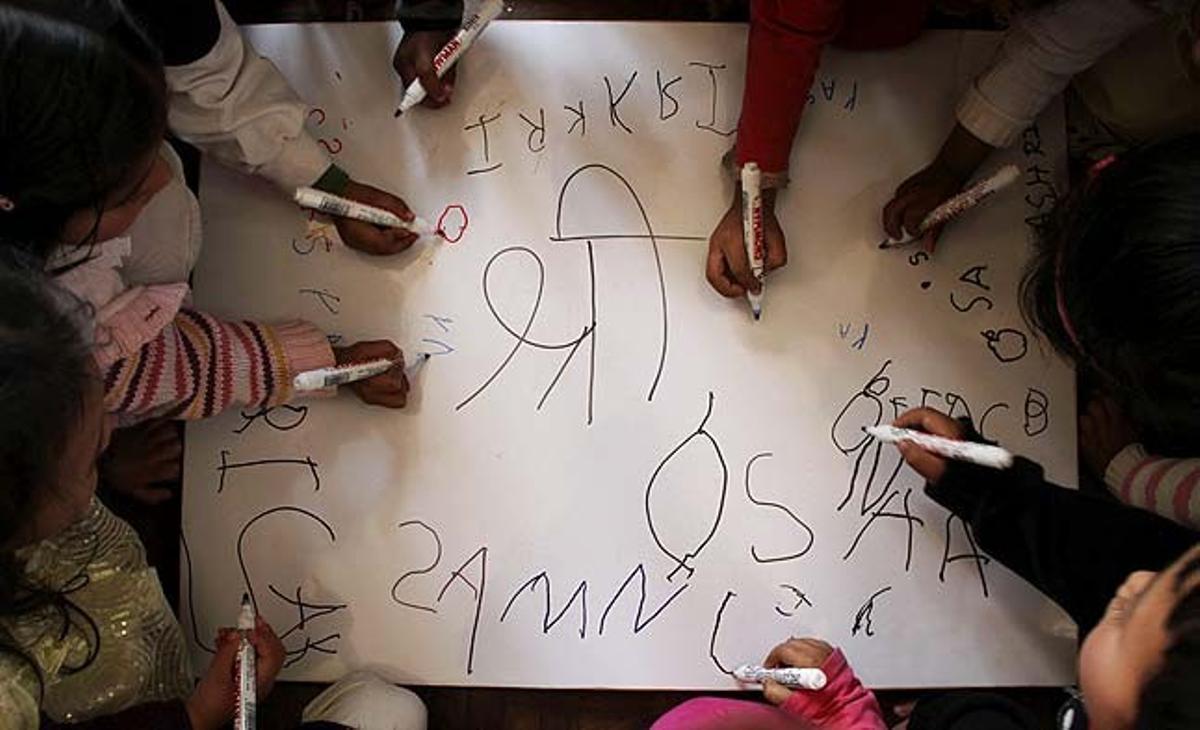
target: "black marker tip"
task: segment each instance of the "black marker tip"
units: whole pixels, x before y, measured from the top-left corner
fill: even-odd
[[[402,115],[403,111],[402,109],[398,108],[397,109],[394,113],[394,118],[397,118]]]

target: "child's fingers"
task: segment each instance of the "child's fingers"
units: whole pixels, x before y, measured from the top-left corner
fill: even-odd
[[[724,257],[725,265],[730,276],[744,291],[759,291],[761,286],[751,271],[749,261],[742,237],[738,235],[736,239],[726,238],[721,241],[720,247]]]
[[[411,247],[419,238],[418,234],[414,232],[401,229],[392,229],[388,233],[391,238],[390,251],[397,253],[404,251]]]
[[[719,246],[711,245],[709,251],[706,266],[706,277],[712,287],[722,295],[731,298],[745,295],[745,290],[733,278],[727,267],[723,252]]]
[[[927,214],[931,208],[923,203],[918,197],[905,207],[901,215],[902,226],[905,232],[914,236],[919,234],[921,224]]]
[[[776,647],[768,656],[764,665],[770,667],[820,667],[832,652],[832,647],[824,642],[813,639],[792,639],[787,642]]]
[[[905,441],[897,444],[899,452],[909,466],[927,481],[937,484],[944,475],[947,465],[945,459],[929,452],[910,442]]]
[[[963,428],[959,422],[932,408],[924,407],[909,410],[899,416],[893,424],[898,427],[914,429],[940,436],[956,439],[962,439],[964,435]]]
[[[132,493],[132,496],[144,503],[153,506],[161,504],[171,499],[173,495],[171,490],[164,488],[146,488]]]
[[[766,680],[763,685],[763,694],[766,699],[773,704],[779,706],[784,704],[792,694],[792,690],[772,680]]]
[[[896,196],[883,207],[882,222],[885,231],[891,239],[899,239],[903,237],[902,224],[904,213],[909,203],[911,196],[898,191]]]
[[[788,258],[785,240],[780,229],[772,230],[766,237],[766,248],[765,267],[768,271],[777,269],[786,265]]]

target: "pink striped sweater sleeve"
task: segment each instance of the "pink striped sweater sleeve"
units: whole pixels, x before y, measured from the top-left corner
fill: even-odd
[[[794,691],[782,707],[785,712],[805,720],[815,728],[833,730],[887,730],[881,709],[873,693],[858,680],[841,650],[837,648],[825,661],[821,667],[827,677],[827,684],[822,690],[813,692],[801,690]]]
[[[1141,444],[1135,443],[1124,448],[1110,462],[1105,471],[1105,484],[1122,502],[1151,511],[1192,528],[1200,528],[1200,458],[1169,458],[1149,455]]]
[[[332,350],[324,334],[307,322],[295,321],[272,325],[245,321],[235,322],[223,321],[195,310],[180,309],[168,326],[134,352],[105,365],[105,406],[126,424],[157,416],[185,419],[198,419],[212,416],[232,406],[255,407],[284,403],[293,397],[292,380],[297,373],[335,364]]]

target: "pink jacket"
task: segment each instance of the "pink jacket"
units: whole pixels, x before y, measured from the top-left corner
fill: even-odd
[[[872,692],[863,686],[854,674],[840,650],[835,650],[821,666],[828,679],[826,687],[817,693],[797,689],[780,708],[759,702],[719,698],[699,698],[680,704],[657,721],[650,730],[886,730],[881,710]]]

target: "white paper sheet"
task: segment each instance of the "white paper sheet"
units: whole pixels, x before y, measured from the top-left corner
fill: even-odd
[[[1063,614],[995,562],[975,558],[963,525],[925,497],[918,477],[859,430],[922,403],[974,418],[987,435],[1040,462],[1062,484],[1076,481],[1072,370],[1047,356],[1019,315],[1016,293],[1033,217],[1047,211],[1064,169],[1063,121],[1057,110],[985,169],[1016,161],[1024,181],[950,227],[935,257],[878,250],[880,209],[898,183],[929,160],[950,127],[959,90],[996,38],[985,34],[929,33],[911,47],[887,53],[826,52],[794,151],[791,184],[779,203],[791,263],[769,277],[763,321],[752,323],[745,302],[719,298],[703,279],[706,239],[730,202],[732,186],[717,164],[735,129],[744,69],[745,27],[709,24],[498,22],[465,58],[450,108],[392,117],[400,91],[388,64],[398,31],[388,24],[253,27],[246,34],[315,106],[309,127],[356,178],[396,191],[420,214],[457,230],[470,218],[462,239],[379,260],[356,253],[306,230],[307,215],[266,184],[205,163],[202,186],[206,246],[196,276],[197,305],[228,317],[309,318],[341,341],[390,337],[410,353],[433,352],[403,413],[365,407],[348,394],[260,414],[234,412],[188,428],[185,489],[185,622],[200,669],[213,631],[230,620],[245,589],[290,649],[285,678],[330,680],[352,667],[373,667],[399,682],[552,687],[731,688],[725,669],[758,660],[787,636],[815,635],[843,647],[863,679],[873,686],[1056,684],[1072,678],[1073,627]]]

